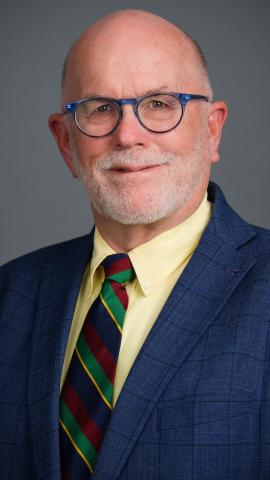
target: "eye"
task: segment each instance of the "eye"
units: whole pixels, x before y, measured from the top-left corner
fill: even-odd
[[[149,101],[149,108],[158,109],[166,108],[167,107],[166,103],[160,100],[153,99]]]
[[[77,110],[77,118],[79,115],[87,118],[91,118],[95,117],[111,115],[110,114],[115,111],[115,107],[111,102],[89,99],[81,104]]]
[[[140,105],[140,109],[146,111],[161,111],[165,113],[165,112],[170,111],[176,107],[180,108],[179,107],[179,103],[178,100],[171,95],[163,94],[158,94],[160,95],[155,95],[147,97],[146,97],[141,101]]]
[[[113,110],[112,105],[108,103],[109,104],[104,104],[97,107],[94,113],[108,113],[112,111]]]

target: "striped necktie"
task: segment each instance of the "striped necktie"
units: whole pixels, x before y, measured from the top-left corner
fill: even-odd
[[[93,471],[113,407],[113,388],[117,362],[120,347],[123,324],[128,304],[128,298],[125,285],[134,278],[135,274],[128,255],[120,253],[108,256],[103,262],[105,277],[100,294],[89,309],[77,342],[66,377],[60,398],[60,444],[62,471],[62,480],[89,480]]]

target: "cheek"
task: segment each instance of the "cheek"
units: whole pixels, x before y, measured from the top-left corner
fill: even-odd
[[[81,164],[85,166],[89,165],[89,163],[93,163],[97,159],[105,155],[110,151],[109,147],[109,143],[106,137],[98,139],[93,138],[89,137],[79,132],[73,137],[73,147],[77,157]]]
[[[194,115],[186,115],[180,124],[176,129],[171,132],[170,145],[173,153],[187,155],[192,154],[194,147],[199,145],[203,146],[206,151],[209,147],[209,138],[208,127],[206,119],[200,116],[194,117]]]
[[[159,145],[162,151],[169,152],[178,155],[185,155],[190,153],[192,149],[192,146],[194,142],[194,138],[192,134],[181,128],[180,124],[178,128],[170,132],[164,134],[164,137],[160,137]]]

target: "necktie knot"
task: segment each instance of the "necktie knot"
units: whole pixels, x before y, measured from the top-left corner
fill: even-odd
[[[116,282],[121,284],[125,284],[133,280],[135,276],[134,270],[128,254],[122,253],[118,253],[106,257],[103,262],[103,266],[105,275],[105,280],[112,280]]]

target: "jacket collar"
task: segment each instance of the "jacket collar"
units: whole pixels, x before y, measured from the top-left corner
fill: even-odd
[[[243,220],[229,205],[226,200],[222,191],[216,183],[210,181],[208,189],[208,200],[214,204],[212,214],[211,220],[206,231],[206,235],[214,235],[219,239],[226,244],[238,247],[242,246],[255,236],[256,234],[252,226]]]

